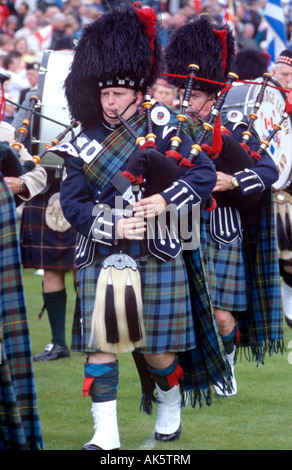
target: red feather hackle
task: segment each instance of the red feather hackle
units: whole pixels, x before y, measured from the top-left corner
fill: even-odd
[[[227,31],[225,30],[220,30],[212,29],[213,33],[217,35],[219,38],[221,43],[222,49],[221,55],[222,63],[222,67],[223,73],[225,72],[227,64]]]
[[[134,10],[137,12],[138,16],[140,22],[145,25],[145,30],[147,37],[148,37],[152,52],[152,65],[154,62],[154,43],[156,27],[157,15],[153,9],[151,8],[142,8],[141,4],[138,2],[134,2],[133,5]]]

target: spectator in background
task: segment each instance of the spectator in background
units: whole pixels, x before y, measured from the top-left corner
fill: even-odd
[[[87,4],[88,4],[89,7],[93,7],[97,9],[98,13],[103,14],[105,12],[105,8],[103,4],[103,0],[89,0]]]
[[[3,33],[12,38],[13,38],[15,33],[17,29],[18,23],[18,17],[15,15],[10,15],[6,20],[3,29]]]
[[[13,50],[6,55],[3,60],[3,67],[5,70],[5,74],[10,76],[10,80],[7,82],[5,82],[5,90],[13,99],[17,104],[19,101],[20,91],[30,86],[27,77],[26,70],[21,65],[21,53]]]
[[[257,0],[250,0],[250,4],[246,10],[245,17],[248,23],[252,23],[254,26],[254,37],[256,36],[257,32],[262,20],[261,15],[259,12],[261,5],[261,3]]]
[[[260,47],[258,42],[254,39],[255,33],[255,27],[253,23],[245,23],[243,27],[241,39],[237,41],[238,48],[239,50],[248,49],[260,50]]]
[[[38,0],[37,4],[38,8],[44,12],[46,11],[48,7],[57,7],[61,12],[64,6],[62,0]]]
[[[161,32],[159,38],[159,40],[163,48],[165,48],[168,42],[171,28],[172,24],[172,15],[168,12],[162,12],[160,16],[161,23],[160,24]]]
[[[4,34],[0,34],[0,50],[1,55],[6,55],[6,54],[14,49],[14,46],[12,38]]]
[[[24,26],[17,31],[16,32],[14,36],[14,40],[20,37],[25,37],[27,41],[28,49],[35,52],[36,54],[39,50],[39,44],[35,34],[37,32],[39,25],[37,17],[35,14],[30,14],[25,17],[24,22]]]
[[[6,21],[9,16],[16,13],[14,6],[14,3],[6,0],[0,0],[0,26],[1,30],[4,28],[5,24]]]
[[[90,21],[89,17],[88,16],[88,8],[86,4],[85,3],[81,3],[78,8],[78,17],[80,24],[80,29],[82,30]]]
[[[22,2],[17,6],[16,7],[17,15],[18,19],[17,30],[23,27],[25,17],[29,14],[30,10],[28,3],[24,2]]]
[[[54,16],[58,13],[62,12],[62,10],[58,7],[55,5],[51,5],[47,7],[43,13],[43,26],[51,24]]]
[[[152,87],[151,90],[151,95],[153,99],[161,103],[168,104],[166,105],[174,106],[174,101],[176,97],[176,88],[171,85],[165,80],[161,78],[159,78]]]
[[[25,99],[28,92],[32,92],[34,90],[36,91],[38,83],[39,77],[39,72],[40,64],[36,62],[32,62],[34,63],[26,63],[26,69],[27,79],[29,83],[29,87],[26,88],[21,91],[19,100],[19,104],[22,104]]]
[[[81,33],[80,25],[77,19],[74,14],[70,14],[66,16],[66,22],[64,30],[64,34],[61,38],[56,41],[55,45],[54,50],[72,50],[75,46]]]
[[[15,39],[14,40],[14,50],[20,53],[21,55],[21,66],[24,67],[27,62],[31,62],[34,60],[35,54],[33,51],[28,51],[27,41],[25,37],[20,37]]]
[[[179,11],[173,14],[172,17],[172,23],[171,30],[173,30],[181,26],[186,22],[187,18],[183,10],[179,10]]]
[[[56,46],[57,42],[64,38],[65,35],[66,17],[63,12],[57,12],[53,17],[51,23],[53,29],[53,33],[51,42],[50,49],[55,50],[56,50]]]

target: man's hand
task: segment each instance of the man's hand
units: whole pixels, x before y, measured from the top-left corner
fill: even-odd
[[[21,189],[21,179],[16,177],[4,177],[4,179],[7,185],[14,195],[20,193]]]
[[[167,207],[167,203],[163,197],[159,194],[155,194],[144,199],[143,198],[136,202],[133,207],[133,210],[136,216],[142,218],[151,218],[159,215],[164,212],[165,208]]]
[[[144,234],[146,230],[146,223],[144,218],[134,216],[130,218],[122,218],[118,221],[117,226],[117,233],[119,238],[131,240],[142,240]]]
[[[229,175],[221,172],[217,172],[217,181],[215,186],[213,189],[214,193],[216,191],[223,191],[230,190],[234,189],[232,183],[232,175]]]
[[[146,223],[145,219],[154,217],[164,212],[165,208],[167,207],[167,203],[163,197],[159,193],[154,195],[140,200],[134,204],[133,209],[134,216],[130,218],[123,218],[118,221],[117,226],[117,233],[119,238],[125,238],[131,240],[142,240],[143,236],[146,231]]]

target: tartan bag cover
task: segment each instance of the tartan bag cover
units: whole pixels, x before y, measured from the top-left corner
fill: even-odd
[[[0,345],[1,349],[0,380],[0,450],[41,450],[43,446],[32,363],[31,348],[22,280],[19,245],[17,230],[15,204],[11,193],[4,182],[0,172],[0,239],[1,243],[0,252]]]

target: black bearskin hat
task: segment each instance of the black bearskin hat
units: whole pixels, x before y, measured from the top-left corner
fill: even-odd
[[[65,81],[65,92],[72,118],[80,121],[83,126],[94,124],[99,121],[101,113],[100,104],[100,89],[106,87],[127,87],[145,93],[147,86],[151,86],[160,75],[161,49],[157,34],[157,16],[152,8],[141,8],[140,4],[135,3],[132,5],[128,3],[118,8],[113,8],[102,15],[94,22],[86,26],[75,50],[72,64],[68,75]]]
[[[181,75],[185,76],[189,74],[189,65],[192,64],[199,66],[199,71],[196,75],[204,79],[218,82],[225,83],[233,62],[235,55],[235,42],[233,34],[227,25],[221,26],[211,20],[207,14],[202,14],[201,16],[188,22],[174,31],[165,50],[166,73],[170,74]],[[211,93],[220,91],[222,86],[201,80],[195,80],[193,88],[200,89]],[[170,83],[180,88],[186,88],[188,80],[177,77],[168,77]]]
[[[265,72],[267,72],[268,66],[269,58],[268,54],[258,50],[248,49],[240,50],[236,55],[233,68],[233,72],[237,74],[239,79],[243,80],[250,79],[255,79],[259,77],[262,77]]]

